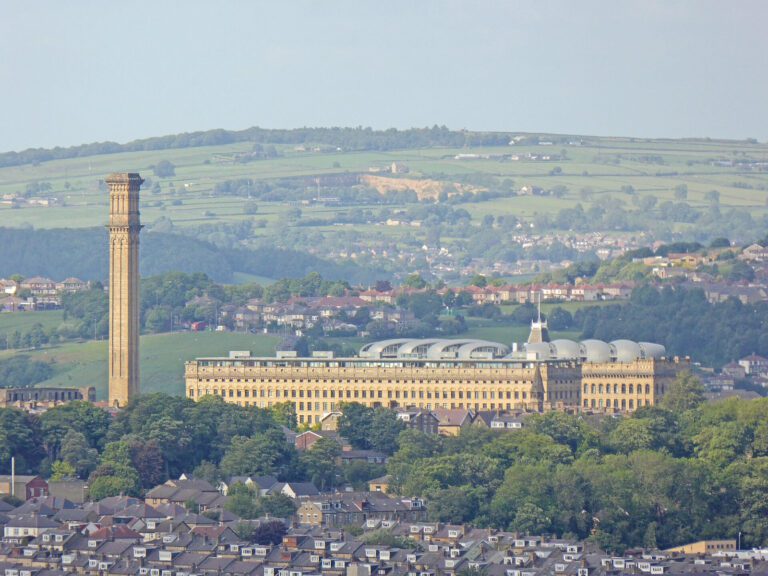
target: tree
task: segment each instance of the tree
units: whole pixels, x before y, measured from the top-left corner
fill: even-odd
[[[285,427],[291,430],[296,430],[297,426],[297,422],[296,407],[294,402],[287,401],[274,404],[270,410],[276,423]]]
[[[169,161],[164,159],[160,161],[153,167],[153,171],[154,175],[160,178],[166,178],[175,176],[175,165]]]
[[[82,479],[87,478],[90,473],[95,470],[98,464],[98,450],[89,447],[87,440],[84,434],[71,428],[66,434],[62,440],[60,454],[61,460],[71,466],[77,477]]]
[[[369,427],[369,433],[368,442],[373,449],[389,454],[393,453],[397,450],[399,434],[403,431],[405,427],[403,423],[392,410],[384,408],[374,408]]]
[[[301,454],[300,459],[306,470],[308,476],[315,485],[322,491],[324,491],[335,486],[338,469],[336,465],[336,460],[341,453],[341,448],[335,440],[328,438],[321,438],[312,445],[310,449]]]
[[[54,462],[51,468],[51,481],[59,481],[71,478],[75,476],[75,468],[70,464],[66,462],[60,460],[55,462]]]
[[[154,440],[146,442],[140,439],[129,442],[131,461],[139,476],[141,484],[143,488],[150,488],[162,483],[167,479],[166,470],[166,462],[162,452]]]
[[[403,282],[403,286],[410,288],[417,289],[423,289],[427,286],[427,282],[422,278],[420,274],[414,273],[405,278]]]
[[[529,502],[524,502],[517,511],[514,518],[508,528],[525,534],[541,534],[549,531],[551,520],[547,516],[544,510],[538,506]]]
[[[166,477],[179,475],[188,465],[188,449],[191,445],[192,438],[183,420],[174,418],[170,415],[161,417],[150,423],[145,431],[145,437],[149,440],[154,442],[154,446],[161,451],[166,467],[165,473]]]
[[[674,194],[676,199],[681,201],[687,199],[688,193],[688,188],[686,184],[678,184],[674,190]]]
[[[10,473],[11,457],[16,457],[16,471],[22,473],[35,471],[45,453],[42,449],[42,445],[39,430],[34,419],[25,412],[12,408],[0,408],[0,472],[6,474]]]
[[[709,248],[726,248],[731,246],[729,239],[724,237],[720,237],[713,239],[710,243]]]
[[[649,420],[634,418],[624,418],[619,423],[614,430],[610,433],[609,440],[612,447],[619,452],[627,454],[636,450],[643,450],[652,449],[654,442],[654,438],[651,428],[651,423]]]
[[[342,403],[340,407],[342,415],[339,421],[339,434],[350,442],[352,446],[358,449],[369,449],[371,446],[369,440],[368,430],[373,414],[373,409],[358,403]]]
[[[486,276],[481,274],[475,274],[470,283],[470,285],[483,288],[487,286],[488,282]]]
[[[480,504],[474,494],[472,487],[465,485],[463,486],[454,486],[440,490],[430,496],[428,509],[429,513],[429,517],[432,521],[455,523],[462,523],[472,521],[476,515]]]
[[[690,371],[684,370],[679,373],[661,400],[660,406],[675,413],[679,413],[696,408],[704,401],[704,388],[700,380],[696,377],[692,375]]]
[[[267,520],[259,523],[252,533],[250,541],[260,545],[277,545],[282,543],[283,537],[287,531],[287,527],[284,522],[277,520]]]
[[[241,484],[235,484],[230,489],[227,501],[224,505],[225,509],[244,519],[252,519],[257,518],[262,514],[262,510],[257,500],[257,496],[253,491]]]
[[[342,467],[342,471],[345,481],[353,486],[356,491],[368,491],[368,482],[372,479],[383,476],[387,470],[383,465],[373,464],[358,460],[349,463]]]
[[[94,500],[100,500],[106,497],[122,494],[134,496],[141,495],[140,477],[131,462],[129,444],[123,441],[107,443],[102,453],[99,467],[89,476],[89,495]]]
[[[272,494],[261,498],[260,502],[264,513],[274,517],[283,518],[291,518],[294,514],[296,510],[296,502],[291,498],[283,494]]]
[[[249,201],[244,204],[243,210],[244,214],[249,215],[253,215],[258,213],[258,203],[251,201]]]
[[[145,321],[145,326],[150,332],[159,333],[169,331],[171,324],[171,311],[165,307],[154,307],[146,314]]]
[[[0,361],[0,383],[6,387],[28,387],[52,377],[54,372],[52,367],[49,363],[32,360],[27,355],[17,355]],[[40,345],[42,329],[38,326],[24,335],[29,338],[29,345],[34,348]]]
[[[548,326],[551,329],[556,331],[567,330],[573,325],[573,317],[571,313],[563,308],[559,306],[553,309],[547,316]]]
[[[219,471],[215,464],[209,461],[204,461],[193,470],[193,477],[205,480],[215,485],[220,478]]]
[[[224,476],[247,475],[252,476],[275,475],[282,477],[290,476],[299,472],[298,465],[298,454],[293,445],[288,444],[283,434],[278,430],[273,429],[264,433],[258,434],[250,438],[239,436],[233,437],[230,445],[223,457],[220,464],[220,470]]]

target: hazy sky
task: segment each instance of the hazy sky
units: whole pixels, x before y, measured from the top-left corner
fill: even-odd
[[[408,127],[444,124],[454,129],[529,131],[650,137],[703,136],[768,140],[768,1],[698,0],[364,1],[165,1],[3,0],[0,18],[0,151],[108,140],[123,142],[136,138],[215,128],[330,126]]]

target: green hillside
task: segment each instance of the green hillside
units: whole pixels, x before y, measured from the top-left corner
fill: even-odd
[[[141,387],[143,392],[161,392],[181,396],[184,392],[183,372],[184,362],[202,356],[226,356],[230,350],[247,350],[260,355],[273,355],[278,338],[263,335],[201,332],[197,333],[184,332],[168,334],[142,336],[140,345]],[[63,386],[69,387],[96,386],[98,400],[106,399],[107,369],[107,341],[88,341],[81,343],[69,343],[40,350],[23,352],[33,359],[52,363],[56,371],[55,377],[40,383],[37,386]],[[1,352],[0,358],[10,356],[11,352]]]
[[[405,164],[411,170],[404,178],[429,178],[441,181],[479,181],[478,176],[513,179],[517,187],[528,185],[549,188],[560,184],[569,190],[561,197],[516,196],[465,206],[474,217],[509,212],[528,217],[536,213],[551,213],[580,202],[587,206],[613,198],[628,199],[621,187],[632,186],[637,196],[654,194],[660,202],[675,199],[675,188],[683,183],[688,187],[687,201],[693,206],[708,206],[707,193],[717,189],[722,207],[745,207],[765,214],[768,174],[738,161],[763,161],[768,157],[768,145],[734,141],[648,140],[590,137],[547,147],[527,145],[462,148],[432,148],[382,151],[296,151],[293,146],[276,146],[282,156],[245,163],[234,162],[235,155],[248,153],[253,145],[248,142],[193,148],[118,153],[0,168],[0,196],[24,193],[29,185],[40,181],[51,185],[45,196],[54,196],[65,202],[66,206],[13,208],[8,204],[0,204],[0,220],[6,226],[32,226],[36,228],[91,227],[107,223],[107,194],[98,188],[98,181],[113,171],[137,171],[161,184],[160,192],[144,191],[141,216],[148,225],[163,217],[171,219],[175,227],[184,227],[221,222],[230,223],[253,218],[267,222],[259,234],[267,236],[280,224],[290,206],[281,202],[260,202],[259,211],[251,216],[242,212],[248,198],[233,196],[211,196],[217,182],[241,178],[267,181],[291,177],[367,172],[371,167],[385,167],[394,162]],[[491,155],[562,154],[566,157],[555,161],[479,159],[456,159],[457,154]],[[176,165],[176,175],[170,178],[154,179],[151,168],[163,159]],[[304,207],[305,217],[321,215],[329,209],[321,205]]]

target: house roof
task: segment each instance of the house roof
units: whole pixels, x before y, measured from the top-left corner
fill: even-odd
[[[768,363],[768,358],[758,355],[754,353],[740,359],[742,361],[755,362],[764,363]]]
[[[127,526],[122,524],[117,524],[112,526],[103,527],[93,532],[89,535],[89,539],[94,540],[107,540],[111,539],[120,540],[141,540],[142,538],[141,534],[131,529]]]
[[[436,408],[431,411],[438,419],[440,425],[455,426],[462,426],[467,420],[472,421],[472,412],[465,409],[456,409]]]
[[[392,480],[392,475],[388,474],[374,479],[368,480],[369,484],[387,484],[391,482]]]
[[[56,513],[56,511],[42,502],[36,502],[32,499],[22,504],[13,511],[13,515],[17,516],[35,513],[38,515],[48,517],[53,517]]]
[[[315,485],[311,482],[291,482],[287,483],[279,483],[275,485],[271,491],[273,492],[277,491],[282,493],[287,489],[294,493],[297,497],[304,496],[311,496],[319,494],[319,491]],[[279,490],[274,490],[279,487]]]
[[[118,518],[132,517],[146,519],[165,519],[167,516],[148,504],[144,503],[128,507],[113,515]]]
[[[18,475],[18,473],[15,477],[15,481],[18,485],[18,483],[22,483],[26,484],[30,482],[35,479],[43,479],[37,475]],[[0,475],[0,482],[11,482],[11,475]]]
[[[28,528],[34,528],[38,529],[47,528],[55,528],[59,527],[59,523],[47,517],[38,515],[39,514],[26,514],[17,516],[11,519],[6,525],[7,527]]]

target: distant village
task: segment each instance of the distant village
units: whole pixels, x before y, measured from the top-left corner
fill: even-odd
[[[32,277],[18,280],[0,278],[0,312],[36,311],[56,309],[61,307],[63,295],[85,291],[91,289],[91,282],[72,277],[57,281],[42,277]]]

